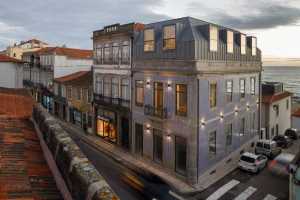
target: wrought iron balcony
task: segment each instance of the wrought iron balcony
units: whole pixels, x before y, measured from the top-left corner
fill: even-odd
[[[165,108],[159,108],[149,105],[145,105],[144,108],[144,113],[145,115],[157,117],[162,119],[166,119],[167,117],[167,109]]]
[[[34,85],[34,83],[30,80],[23,80],[23,85],[27,87],[33,87]]]
[[[105,105],[115,106],[119,107],[128,108],[130,107],[130,101],[128,100],[126,100],[119,98],[105,97],[105,96],[94,93],[94,101],[96,104]]]

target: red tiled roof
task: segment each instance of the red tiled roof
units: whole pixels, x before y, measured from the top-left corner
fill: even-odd
[[[89,76],[91,71],[80,71],[78,72],[77,72],[61,77],[54,79],[55,82],[64,83],[65,83],[79,79],[85,76],[89,77],[87,76]]]
[[[297,109],[297,110],[292,113],[292,116],[299,117],[300,117],[300,108]]]
[[[54,53],[57,55],[61,55],[66,56],[70,58],[79,59],[91,59],[93,55],[93,51],[91,50],[75,49],[71,48],[55,47],[46,47],[41,49],[37,52],[42,55],[48,54],[52,54]]]
[[[292,93],[285,91],[283,92],[278,94],[270,95],[263,95],[262,98],[262,103],[268,103],[268,104],[278,101],[287,97],[292,96]]]
[[[0,62],[9,62],[18,63],[22,63],[22,61],[8,56],[6,55],[0,54]]]

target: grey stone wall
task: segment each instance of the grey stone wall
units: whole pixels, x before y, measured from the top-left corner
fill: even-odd
[[[87,158],[82,152],[77,145],[62,128],[58,123],[55,118],[50,115],[46,110],[39,105],[36,105],[33,110],[33,118],[37,124],[49,149],[51,152],[58,168],[67,185],[69,190],[72,195],[73,199],[80,200],[86,199],[87,200],[115,200],[119,199],[104,179],[91,163],[89,162]]]

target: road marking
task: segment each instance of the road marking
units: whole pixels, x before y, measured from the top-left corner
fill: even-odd
[[[247,200],[257,189],[251,186],[250,185],[247,189],[237,196],[234,200]]]
[[[234,180],[234,179],[232,180],[226,184],[221,187],[208,197],[206,200],[216,200],[220,198],[222,196],[227,192],[240,183],[240,181]]]
[[[175,198],[179,200],[185,200],[185,199],[174,192],[170,190],[169,191],[168,193]]]
[[[278,199],[274,196],[270,194],[269,194],[262,200],[275,200]]]

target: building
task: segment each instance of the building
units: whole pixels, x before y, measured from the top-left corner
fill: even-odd
[[[44,48],[49,46],[48,44],[42,41],[36,39],[32,39],[27,41],[22,41],[18,44],[15,44],[11,46],[8,46],[6,50],[5,51],[6,55],[17,59],[22,59],[22,57],[23,53],[28,52],[39,50],[39,49]]]
[[[261,120],[263,131],[262,138],[271,139],[276,135],[283,135],[286,129],[291,128],[291,98],[292,94],[290,92],[284,91],[283,87],[283,83],[275,82],[266,82],[262,84],[262,115]]]
[[[70,122],[77,125],[81,128],[90,133],[92,132],[92,108],[91,104],[92,98],[92,86],[93,84],[92,79],[92,75],[91,71],[81,71],[54,79],[54,114],[58,117],[62,119]]]
[[[94,60],[93,70],[94,88],[94,107],[95,119],[94,117],[95,134],[101,138],[122,147],[127,150],[131,149],[131,87],[131,78],[132,58],[133,38],[136,31],[143,28],[142,24],[131,23],[122,25],[118,24],[107,26],[102,29],[93,32]]]
[[[144,160],[178,178],[196,187],[206,187],[216,181],[230,171],[235,168],[241,153],[252,149],[254,142],[258,137],[259,123],[259,108],[261,61],[261,52],[257,47],[257,38],[246,35],[238,31],[189,17],[185,17],[145,25],[143,30],[136,31],[134,35],[132,78],[132,151],[138,159]]]
[[[300,130],[300,110],[299,108],[295,110],[292,114],[291,118],[292,122],[291,120],[292,128],[294,128]]]
[[[58,47],[48,47],[32,52],[24,53],[23,57],[23,61],[25,61],[24,68],[24,82],[26,87],[33,88],[33,94],[36,98],[36,100],[41,102],[43,106],[47,108],[51,113],[53,110],[53,79],[64,76],[80,71],[90,71],[92,64],[92,51],[90,50],[77,49]]]
[[[20,60],[14,58],[8,57],[10,56],[2,55],[0,53],[0,87],[11,88],[23,88],[23,70],[22,65],[23,67],[23,62]]]

